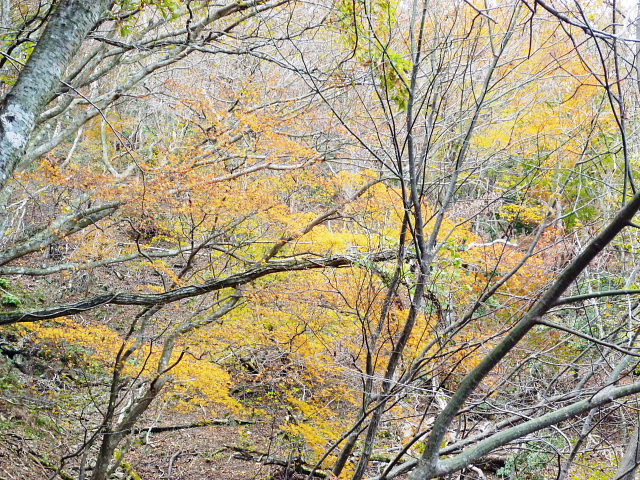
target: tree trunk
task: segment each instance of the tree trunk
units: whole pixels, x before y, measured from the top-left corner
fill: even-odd
[[[640,425],[637,424],[628,442],[625,453],[616,473],[615,480],[635,480],[636,476],[636,472],[640,463]]]
[[[9,27],[10,20],[11,16],[10,17],[11,9],[11,0],[0,0],[0,27],[4,29]]]
[[[23,154],[41,112],[51,99],[59,85],[65,70],[69,65],[89,32],[96,24],[104,12],[111,7],[113,0],[63,0],[53,14],[29,60],[21,72],[15,85],[7,95],[0,109],[0,189],[4,187],[11,176]]]

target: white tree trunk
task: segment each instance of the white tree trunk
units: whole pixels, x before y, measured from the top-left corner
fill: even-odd
[[[53,96],[65,71],[87,35],[106,11],[111,7],[113,0],[62,0],[45,29],[34,51],[18,78],[17,82],[5,98],[0,110],[0,188],[4,187],[24,152],[39,115]]]

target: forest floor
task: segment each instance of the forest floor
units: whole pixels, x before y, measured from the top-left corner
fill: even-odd
[[[296,479],[306,477],[285,472],[285,468],[277,463],[286,462],[286,451],[291,450],[291,445],[274,427],[273,420],[258,420],[245,426],[236,424],[203,426],[151,433],[140,433],[125,457],[126,466],[113,478],[153,480],[158,479],[183,480],[199,480]],[[75,446],[82,444],[82,433],[74,424],[72,411],[59,411],[60,403],[53,400],[76,395],[73,384],[60,379],[66,375],[58,375],[56,396],[44,391],[46,387],[51,389],[53,380],[44,372],[36,351],[32,350],[33,357],[28,358],[23,354],[13,360],[0,354],[0,480],[40,480],[50,478],[76,479],[80,477],[79,458],[71,455]],[[171,414],[171,425],[154,425],[155,429],[196,424],[199,419],[195,415]],[[65,455],[69,456],[61,466],[60,459]],[[5,339],[4,348],[10,352]],[[21,365],[20,369],[15,366],[16,361]]]
[[[81,382],[96,382],[92,395],[98,396],[104,388],[97,377],[89,378],[67,358],[52,356],[51,352],[14,335],[5,335],[0,338],[0,480],[36,480],[59,478],[70,480],[81,478],[80,459],[75,453],[99,420],[97,412],[82,404],[81,397],[87,395],[87,386]],[[301,446],[278,427],[288,413],[285,408],[273,406],[244,424],[238,424],[230,415],[202,426],[202,413],[164,413],[162,422],[156,422],[153,413],[143,419],[140,425],[151,425],[154,430],[138,432],[124,457],[123,467],[112,478],[130,480],[303,480],[308,475],[295,472],[296,461],[291,457],[291,451],[303,455]],[[458,479],[474,480],[482,477],[470,471]],[[383,465],[373,462],[370,473],[373,477]],[[299,462],[298,468],[308,470],[308,465]],[[331,478],[327,473],[322,475],[314,478]],[[497,478],[486,473],[486,480]],[[391,438],[389,447],[396,446]],[[86,478],[91,476],[88,468]]]
[[[125,457],[132,470],[128,476],[124,471],[114,478],[125,478],[187,480],[219,479],[223,480],[272,479],[281,478],[282,467],[275,465],[264,465],[262,455],[254,453],[268,438],[261,425],[252,426],[252,430],[239,431],[237,425],[204,427],[152,434],[146,444],[137,446]],[[0,480],[39,480],[51,478],[59,466],[60,455],[64,448],[65,439],[55,432],[55,428],[46,424],[28,402],[21,406],[6,402],[4,398],[0,403]],[[62,469],[59,478],[78,479],[79,471],[76,461],[70,459]]]
[[[152,480],[304,480],[307,476],[270,463],[264,453],[272,453],[275,459],[282,459],[277,451],[269,452],[273,431],[269,425],[255,424],[241,429],[236,425],[203,427],[150,434],[146,444],[135,446],[126,456],[127,463],[131,466],[131,470],[117,472],[113,478]],[[0,401],[0,480],[40,480],[50,478],[60,478],[71,480],[79,478],[77,463],[72,458],[61,470],[59,476],[54,477],[65,439],[55,434],[50,425],[45,425],[33,408],[19,407]],[[458,480],[474,480],[482,478],[470,472],[459,476]],[[188,422],[190,418],[183,416],[178,422]],[[487,475],[486,480],[498,479],[498,477]]]

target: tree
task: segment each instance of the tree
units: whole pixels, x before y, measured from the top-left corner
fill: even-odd
[[[452,209],[456,198],[464,194],[474,178],[474,167],[465,165],[468,156],[474,155],[474,148],[491,142],[485,141],[474,143],[474,137],[485,109],[490,105],[496,110],[500,100],[519,101],[508,96],[533,82],[545,80],[532,77],[529,70],[520,88],[509,85],[507,92],[497,90],[503,80],[516,75],[500,69],[506,64],[513,68],[517,65],[525,70],[541,56],[550,52],[556,54],[557,45],[544,44],[545,40],[555,40],[553,32],[551,37],[536,37],[520,28],[527,12],[525,7],[521,4],[504,13],[497,8],[492,10],[491,17],[487,12],[469,10],[470,22],[462,26],[468,29],[458,37],[467,41],[473,52],[483,52],[483,47],[490,54],[486,57],[470,54],[460,58],[484,60],[485,68],[472,67],[470,63],[460,63],[463,72],[468,72],[469,83],[463,87],[448,90],[459,78],[466,79],[465,74],[447,76],[453,68],[451,63],[439,62],[433,59],[445,51],[444,45],[456,44],[451,39],[454,28],[449,26],[440,14],[444,6],[414,5],[410,13],[414,17],[401,25],[411,25],[415,30],[410,30],[409,39],[402,37],[402,30],[396,26],[402,24],[393,17],[396,13],[392,5],[383,3],[364,6],[358,12],[356,5],[346,4],[343,20],[349,32],[348,45],[351,50],[350,54],[339,59],[341,71],[358,72],[353,64],[363,67],[370,86],[377,88],[376,95],[379,102],[377,107],[368,102],[367,94],[361,94],[363,117],[357,122],[352,121],[354,108],[350,107],[349,114],[342,114],[338,107],[334,107],[334,112],[356,138],[367,152],[393,172],[402,189],[402,199],[405,212],[405,227],[402,231],[399,258],[403,256],[404,248],[412,250],[420,265],[415,279],[411,278],[411,308],[403,313],[406,317],[395,339],[392,353],[382,365],[378,373],[373,366],[372,358],[380,358],[376,352],[380,332],[386,322],[390,322],[389,307],[392,298],[398,295],[398,290],[402,285],[403,272],[401,260],[394,273],[389,275],[386,309],[383,307],[378,330],[372,329],[369,339],[362,339],[368,353],[363,376],[363,402],[357,422],[340,441],[347,441],[333,473],[340,473],[361,432],[367,431],[362,454],[354,478],[361,478],[369,461],[383,413],[394,413],[387,405],[391,401],[397,402],[397,395],[409,388],[420,388],[413,381],[433,375],[435,359],[444,355],[442,348],[434,354],[431,350],[438,342],[427,342],[422,354],[418,354],[413,361],[407,358],[404,373],[396,374],[400,359],[415,329],[416,318],[423,309],[423,302],[434,303],[433,309],[438,309],[439,300],[426,287],[427,279],[434,274],[436,254],[447,244],[438,242],[439,231],[448,211]],[[499,427],[498,433],[473,436],[442,450],[445,436],[451,432],[450,427],[455,418],[462,422],[481,405],[488,406],[490,396],[497,393],[506,394],[499,389],[505,384],[499,382],[497,387],[489,388],[497,380],[494,375],[481,387],[482,381],[498,370],[509,379],[530,362],[536,359],[535,355],[519,360],[517,354],[506,367],[507,372],[513,367],[512,373],[508,374],[502,369],[503,360],[515,348],[535,336],[534,328],[540,325],[568,333],[607,347],[606,355],[622,352],[626,354],[607,382],[618,382],[620,373],[628,368],[634,354],[632,350],[600,340],[560,324],[542,319],[552,308],[570,303],[635,290],[617,290],[613,292],[597,292],[565,300],[560,297],[575,281],[582,282],[579,277],[593,261],[623,230],[631,225],[638,206],[638,198],[634,197],[591,242],[565,266],[541,293],[535,293],[526,309],[527,313],[523,315],[502,302],[494,300],[500,306],[492,309],[492,315],[508,314],[521,316],[521,320],[495,336],[502,341],[498,341],[488,338],[484,341],[495,345],[483,355],[475,368],[458,384],[453,387],[451,397],[428,429],[429,435],[421,461],[408,461],[401,467],[392,471],[386,470],[380,478],[393,477],[417,466],[410,478],[434,478],[463,468],[509,442],[556,424],[566,419],[590,410],[619,395],[636,392],[637,382],[615,388],[605,386],[600,393],[590,391],[588,399],[584,399],[578,394],[588,380],[578,382],[574,390],[549,399],[557,403],[564,395],[572,399],[569,403],[554,404],[552,413],[542,413],[538,419],[533,413],[538,408],[549,408],[546,398],[532,405],[526,416],[518,418],[518,414],[497,425],[512,426],[503,430]],[[438,333],[445,338],[440,343],[452,342],[457,336],[464,338],[462,334],[477,319],[484,319],[487,315],[485,308],[486,302],[505,292],[500,290],[513,284],[524,265],[531,262],[538,248],[549,249],[548,244],[538,243],[544,230],[553,225],[562,227],[562,219],[572,216],[584,217],[589,215],[588,202],[583,205],[584,198],[576,197],[569,199],[571,206],[568,211],[562,211],[562,203],[554,201],[552,196],[564,191],[567,196],[577,193],[570,188],[577,172],[569,170],[569,176],[562,175],[555,188],[545,191],[546,198],[538,196],[538,201],[547,200],[547,207],[559,208],[557,217],[552,210],[543,211],[541,216],[531,214],[531,207],[514,203],[503,208],[503,217],[511,220],[513,228],[539,224],[538,231],[528,251],[514,267],[497,278],[487,277],[485,285],[476,301],[471,303],[467,312],[462,313]],[[451,149],[453,154],[446,155],[437,145],[437,128],[447,124],[441,118],[445,116],[437,107],[444,106],[448,95],[456,99],[458,104],[463,103],[465,94],[469,95],[471,104],[467,115],[459,115],[452,124],[456,127],[465,126],[461,133],[453,129],[460,139]],[[622,143],[624,173],[622,199],[627,200],[628,184],[633,190],[633,180],[630,171],[625,128],[620,111],[624,110],[622,94],[614,94],[610,80],[599,81],[606,89]],[[448,168],[443,168],[446,188],[429,190],[427,162],[440,156],[444,157]],[[589,38],[610,40],[609,48],[613,45],[614,59],[618,62],[619,57],[615,50],[616,38],[605,32],[606,28],[597,29],[584,22],[584,13],[579,11],[583,17],[577,26],[588,34]],[[545,144],[545,131],[538,130],[535,134],[534,155],[548,157],[558,151],[559,147]],[[580,81],[580,77],[587,77],[594,73],[585,62],[585,52],[574,63],[580,73],[573,95],[569,96],[570,102],[588,82]],[[515,121],[510,136],[506,138],[506,149],[516,147],[526,156],[526,146],[523,150],[516,130],[520,127]],[[591,131],[581,149],[586,152],[597,146],[598,139],[594,137],[593,130],[597,117],[592,117],[586,124]],[[430,225],[424,220],[423,199],[436,197],[433,204],[435,222]],[[529,48],[524,57],[510,46],[515,32],[529,42],[515,48]],[[534,185],[541,185],[540,170],[531,170],[536,183],[525,183],[523,190],[531,190]],[[439,26],[445,33],[435,35],[436,41],[429,43],[424,40],[427,32],[438,31]],[[502,192],[502,202],[520,190],[516,185]],[[560,53],[559,69],[566,70],[577,69],[567,62]],[[608,67],[600,50],[600,59],[596,49],[596,58],[607,77]],[[549,7],[549,11],[565,22],[576,25],[576,21],[568,21],[566,16]],[[498,259],[509,252],[508,243],[503,241],[499,248]],[[398,45],[409,45],[411,49],[406,55],[397,54]],[[427,402],[422,420],[433,414],[433,407]],[[475,32],[484,34],[489,31],[488,40],[483,44],[479,37],[473,37]],[[481,72],[485,74],[484,78],[476,79],[477,92],[473,90],[472,79]],[[601,123],[605,135],[611,135],[611,124]],[[367,125],[378,134],[367,135],[360,125]],[[485,161],[478,164],[475,168],[491,168],[491,163]],[[622,76],[619,72],[613,76],[618,79],[613,85],[619,88]],[[319,68],[305,65],[307,76]],[[352,77],[352,85],[362,85],[361,81],[355,82],[355,78],[363,78],[356,73]],[[515,112],[515,118],[522,120],[527,114],[523,112]],[[463,100],[458,100],[452,92],[463,91]],[[425,139],[421,150],[416,147],[417,139]],[[470,398],[479,388],[483,388],[477,399]],[[440,461],[439,455],[458,452]],[[385,127],[387,133],[384,137],[380,132],[381,124]],[[536,16],[529,16],[527,23],[533,24]],[[421,432],[415,436],[413,442],[419,439],[425,434]],[[407,247],[404,242],[404,235],[411,239]],[[514,60],[504,59],[510,54],[516,54]],[[567,162],[564,158],[560,168],[566,169]],[[437,21],[430,22],[430,15],[437,17]],[[399,30],[398,37],[393,37],[394,29]],[[427,45],[433,49],[429,51],[425,54],[422,49],[427,49]],[[596,109],[596,115],[602,115],[602,109]],[[376,378],[380,378],[380,383],[373,387]],[[440,76],[444,76],[449,83],[444,83]],[[509,404],[505,401],[498,401],[499,405]],[[428,224],[433,230],[423,230]],[[443,388],[439,385],[434,396]],[[449,378],[454,372],[450,371],[445,378]],[[612,155],[610,149],[603,155]],[[539,75],[548,73],[540,69]],[[547,158],[542,166],[549,165]],[[441,65],[446,65],[440,70],[436,69]],[[494,275],[499,270],[494,266]],[[571,139],[564,146],[569,147]],[[529,202],[535,197],[529,195]],[[407,451],[409,444],[400,455]],[[562,230],[554,230],[557,235]],[[304,68],[298,67],[305,74]],[[585,194],[578,190],[578,195]],[[530,32],[536,31],[532,26]],[[580,42],[572,38],[576,44]],[[503,174],[501,181],[506,179]]]
[[[262,27],[250,20],[277,4],[230,5],[221,9],[208,5],[163,3],[156,5],[117,4],[76,54],[61,58],[55,84],[66,61],[67,77],[54,95],[45,87],[41,104],[29,108],[33,119],[47,100],[49,109],[41,114],[30,146],[24,151],[30,128],[23,124],[24,141],[8,157],[6,170],[18,178],[4,184],[5,206],[3,274],[53,278],[62,288],[58,290],[59,300],[35,309],[32,301],[14,297],[6,305],[27,307],[36,316],[28,318],[24,312],[5,312],[4,325],[58,318],[111,305],[142,306],[141,312],[123,312],[131,321],[118,336],[89,328],[80,336],[73,336],[74,322],[38,331],[39,338],[49,341],[61,335],[81,346],[98,351],[103,349],[90,340],[92,331],[97,339],[109,338],[113,345],[111,361],[98,356],[112,368],[108,392],[90,392],[91,406],[101,417],[95,428],[88,428],[83,442],[64,455],[64,462],[79,458],[81,477],[92,461],[91,479],[106,478],[122,465],[124,451],[130,446],[126,439],[150,405],[166,392],[166,382],[190,375],[186,341],[195,331],[216,324],[241,303],[240,287],[268,275],[299,270],[346,267],[360,261],[377,261],[393,256],[389,251],[361,254],[299,252],[284,256],[277,253],[332,217],[382,179],[370,174],[349,177],[350,181],[363,183],[350,193],[343,191],[340,179],[317,183],[321,175],[300,180],[291,176],[269,186],[273,172],[294,172],[322,160],[315,134],[295,139],[308,94],[274,102],[265,100],[246,78],[217,92],[225,99],[214,103],[209,94],[170,79],[165,68],[200,50],[215,54],[210,44],[246,22],[248,30]],[[174,112],[165,124],[142,118],[126,94],[136,99],[137,85],[154,76],[163,86],[162,95],[175,94]],[[34,53],[54,49],[43,32],[25,69],[18,69],[16,84],[7,96],[6,105],[20,105],[19,88],[28,72],[46,68]],[[143,281],[134,287],[147,292],[100,292],[105,280],[96,285],[95,277],[107,274],[121,280],[137,274]],[[157,319],[163,306],[196,298],[199,305],[181,321],[172,320],[172,311]],[[71,3],[58,6],[44,30],[60,40],[56,19],[66,11],[70,17],[81,12]],[[225,389],[221,369],[209,369],[205,381],[211,380],[210,401],[216,402],[216,388]],[[100,146],[102,165],[89,161],[96,135]],[[28,256],[44,259],[44,265],[15,264]],[[178,137],[168,122],[183,123],[178,145],[170,140]],[[232,15],[228,27],[211,30],[210,25]],[[117,71],[128,74],[124,85],[111,82]],[[158,275],[163,287],[147,282],[146,275]],[[140,147],[144,130],[155,143]],[[289,125],[290,133],[277,132],[274,124]],[[274,235],[276,240],[258,244],[264,235]],[[119,243],[128,235],[132,241],[123,249]],[[165,320],[164,334],[157,337],[156,330]],[[113,126],[123,118],[121,134]],[[235,404],[221,393],[221,403]],[[128,265],[121,274],[113,266]],[[107,127],[117,136],[113,145]],[[289,181],[288,196],[280,198]],[[143,86],[143,98],[149,95],[148,86]],[[22,224],[27,209],[29,222]],[[294,117],[288,108],[298,108]],[[16,32],[16,43],[24,32]]]
[[[229,370],[268,378],[269,393],[300,415],[281,427],[308,447],[318,465],[346,478],[363,479],[384,443],[380,431],[407,430],[400,454],[388,459],[379,479],[411,471],[411,478],[432,478],[470,467],[495,450],[515,455],[511,442],[543,441],[540,432],[554,427],[566,477],[601,407],[636,394],[634,306],[600,305],[597,299],[636,294],[632,255],[636,236],[628,232],[640,202],[635,192],[622,64],[634,69],[633,52],[606,23],[596,28],[583,8],[564,13],[543,2],[478,9],[465,2],[416,2],[410,7],[390,2],[345,2],[330,6],[258,1],[221,7],[199,2],[117,3],[101,17],[108,5],[85,7],[69,2],[27,13],[5,49],[17,68],[2,108],[28,110],[28,120],[3,131],[4,234],[0,273],[28,280],[0,314],[0,325],[35,324],[23,327],[43,341],[66,339],[110,367],[108,389],[90,388],[94,424],[85,426],[85,439],[64,457],[100,480],[120,468],[138,423],[158,401],[180,408],[220,406],[225,412],[240,412],[244,406],[231,393]],[[84,32],[58,52],[60,21],[88,13]],[[38,95],[23,96],[52,50],[58,66]],[[80,314],[115,316],[119,320],[82,328],[68,318],[44,327],[39,323]],[[47,281],[58,286],[45,298],[33,298]],[[31,55],[16,46],[33,43],[46,23]],[[91,339],[91,333],[110,340],[107,350]],[[243,54],[246,67],[222,59]],[[580,434],[571,431],[568,418],[580,423]],[[625,207],[611,213],[610,198]],[[29,58],[24,69],[16,59],[18,53]],[[190,68],[190,77],[172,68]],[[420,459],[406,459],[422,448]]]
[[[71,63],[89,32],[111,5],[111,1],[86,2],[68,1],[60,4],[51,18],[41,36],[38,48],[33,53],[11,89],[4,97],[0,114],[0,122],[2,133],[0,140],[0,187],[4,187],[12,174],[25,151],[29,139],[45,106],[51,101],[51,93],[58,89],[64,71]]]

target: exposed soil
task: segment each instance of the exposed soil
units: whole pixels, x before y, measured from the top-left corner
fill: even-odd
[[[168,478],[175,480],[207,479],[216,478],[228,480],[265,479],[275,471],[275,467],[262,465],[259,461],[259,456],[236,452],[227,447],[238,445],[238,436],[237,427],[216,426],[184,431],[155,434],[148,445],[141,447],[130,455],[130,462],[143,479]]]

